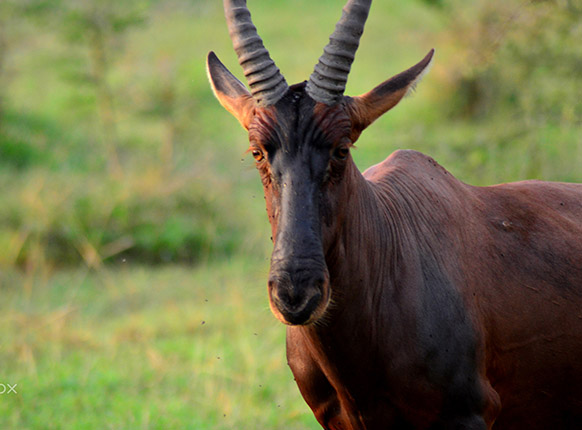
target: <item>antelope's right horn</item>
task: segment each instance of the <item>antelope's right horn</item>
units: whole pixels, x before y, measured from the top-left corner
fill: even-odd
[[[231,39],[239,61],[251,90],[253,97],[258,105],[264,107],[275,104],[288,91],[288,84],[270,56],[257,32],[256,27],[252,24],[251,16],[246,4],[246,0],[224,0],[224,9]]]
[[[369,11],[371,4],[371,0],[349,0],[343,9],[342,15],[335,28],[326,47],[307,84],[306,91],[314,100],[329,105],[335,105],[342,99],[350,69],[354,59]]]

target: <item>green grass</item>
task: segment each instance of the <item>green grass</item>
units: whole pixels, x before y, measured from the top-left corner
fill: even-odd
[[[42,279],[29,279],[15,272],[0,276],[0,289],[3,299],[0,305],[0,383],[17,384],[18,394],[0,395],[0,428],[7,429],[242,429],[306,429],[319,427],[301,398],[286,364],[283,327],[269,312],[265,286],[267,262],[239,258],[196,269],[172,266],[153,270],[138,266],[125,266],[94,272],[78,270],[57,272]]]

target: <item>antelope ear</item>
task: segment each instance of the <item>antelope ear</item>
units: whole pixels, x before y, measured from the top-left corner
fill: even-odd
[[[432,62],[434,53],[434,49],[430,49],[432,50],[417,64],[403,72],[391,78],[379,85],[368,93],[355,97],[345,97],[346,104],[352,121],[352,132],[351,139],[354,143],[360,135],[362,131],[383,114],[392,108],[406,95],[411,92],[421,79],[427,72]]]
[[[208,55],[207,60],[207,72],[211,86],[216,97],[224,108],[230,112],[240,123],[247,130],[254,114],[255,102],[252,96],[245,86],[224,66],[212,50]]]

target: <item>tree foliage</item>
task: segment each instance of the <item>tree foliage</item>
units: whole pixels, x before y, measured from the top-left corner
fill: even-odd
[[[509,0],[477,1],[475,9],[463,10],[461,1],[449,0],[447,6],[451,28],[445,35],[447,45],[457,46],[458,52],[449,68],[452,90],[450,115],[477,118],[496,113],[506,115],[508,111],[515,113],[528,125],[544,122],[558,123],[575,121],[582,118],[582,76],[582,5],[577,5],[576,1],[548,0],[529,1],[519,0]],[[466,13],[452,13],[461,9]]]

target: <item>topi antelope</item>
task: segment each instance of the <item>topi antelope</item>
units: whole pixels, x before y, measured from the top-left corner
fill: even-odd
[[[349,152],[363,130],[402,99],[425,73],[433,58],[432,50],[417,64],[357,98],[343,95],[347,79],[372,0],[349,0],[324,52],[307,82],[289,86],[269,55],[257,33],[244,0],[223,1],[230,35],[251,91],[235,78],[211,51],[207,59],[208,76],[217,99],[248,131],[251,151],[262,180],[274,243],[268,285],[269,302],[274,315],[287,326],[287,357],[301,394],[325,429],[582,429],[582,185],[531,181],[475,188],[459,181],[429,157],[415,151],[400,151],[360,174]]]

